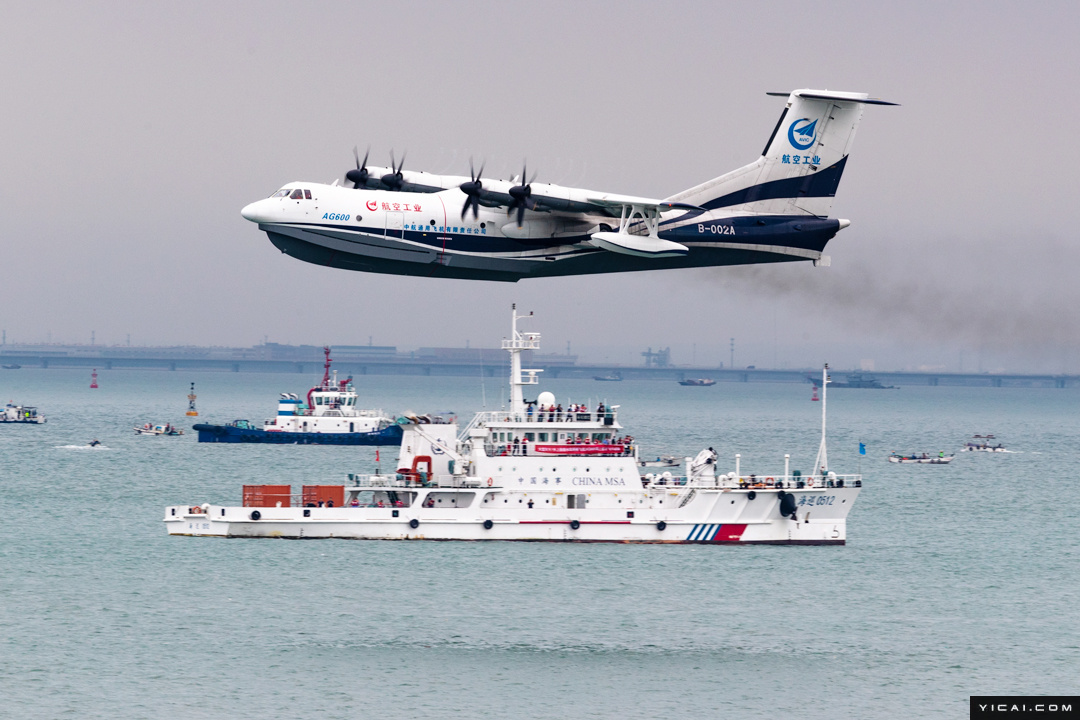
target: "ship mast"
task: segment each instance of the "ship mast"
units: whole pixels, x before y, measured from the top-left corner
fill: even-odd
[[[815,462],[814,473],[820,470],[823,478],[827,474],[828,470],[828,466],[826,442],[826,427],[827,385],[831,380],[828,375],[828,364],[826,363],[823,369],[821,390],[822,390],[821,400],[822,408],[822,429],[821,442]]]
[[[329,388],[330,376],[331,359],[330,356],[331,348],[328,346],[324,346],[325,363],[324,364],[324,374],[321,386],[324,389]]]
[[[529,385],[535,385],[539,383],[537,374],[543,370],[535,369],[522,369],[520,355],[523,350],[539,350],[539,343],[540,333],[534,332],[527,332],[519,333],[517,329],[517,320],[533,316],[532,311],[527,315],[516,315],[516,302],[512,307],[512,331],[509,339],[504,339],[501,346],[511,354],[511,371],[510,375],[511,397],[511,413],[524,413],[526,409],[522,387]]]

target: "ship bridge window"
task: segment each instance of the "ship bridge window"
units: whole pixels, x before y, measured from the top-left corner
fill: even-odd
[[[286,188],[283,188],[271,196],[271,198],[279,198],[286,197],[290,193],[290,189]]]
[[[313,198],[309,189],[304,189],[304,198],[309,200]]]
[[[289,197],[295,200],[303,199],[303,190],[298,188],[294,189]]]

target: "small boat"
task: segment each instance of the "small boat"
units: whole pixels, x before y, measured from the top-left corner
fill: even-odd
[[[4,364],[6,365],[2,365],[3,369],[10,369],[12,370],[17,369],[21,369],[22,366],[19,364]]]
[[[679,381],[679,384],[683,386],[693,386],[697,387],[710,386],[717,384],[715,380],[710,378],[691,378]]]
[[[10,402],[0,413],[0,422],[15,423],[42,424],[46,422],[45,416],[39,414],[36,407],[15,405]]]
[[[622,373],[617,371],[608,375],[600,376],[595,376],[592,378],[596,381],[617,382],[623,381]]]
[[[171,436],[183,435],[183,430],[169,424],[153,424],[147,423],[142,426],[135,426],[134,428],[136,435]]]
[[[829,381],[830,388],[867,389],[896,389],[895,386],[884,386],[877,378],[856,372],[847,375],[847,382],[837,382]]]
[[[995,436],[991,434],[981,435],[977,434],[960,450],[967,452],[1008,452],[1001,442],[994,444]]]
[[[660,456],[653,460],[640,460],[638,464],[641,467],[677,467],[682,464],[681,460],[673,456],[668,455],[666,456]]]
[[[954,455],[947,456],[940,454],[936,456],[932,456],[926,453],[922,453],[921,455],[913,454],[909,456],[894,453],[889,456],[889,462],[905,464],[934,464],[941,465],[948,464],[954,459]]]

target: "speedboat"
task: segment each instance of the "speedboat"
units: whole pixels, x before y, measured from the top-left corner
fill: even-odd
[[[692,378],[690,379],[686,379],[679,381],[679,384],[683,386],[693,386],[697,387],[710,386],[717,384],[715,380],[710,378]]]

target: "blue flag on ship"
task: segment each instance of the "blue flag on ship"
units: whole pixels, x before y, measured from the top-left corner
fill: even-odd
[[[862,455],[866,455],[866,448],[865,444],[860,442],[859,445],[859,454]]]

